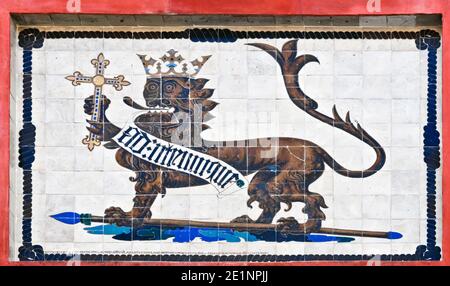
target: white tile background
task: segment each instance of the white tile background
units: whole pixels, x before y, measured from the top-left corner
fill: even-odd
[[[330,115],[334,103],[343,117],[347,110],[384,147],[387,154],[386,164],[380,172],[366,179],[353,179],[340,176],[327,167],[322,177],[312,184],[310,189],[323,195],[329,208],[324,210],[327,217],[323,227],[351,228],[401,232],[404,238],[393,241],[369,238],[356,238],[352,243],[275,243],[269,242],[211,243],[196,241],[192,243],[173,243],[169,241],[117,241],[108,236],[89,235],[78,225],[65,225],[48,217],[53,214],[69,211],[102,215],[106,207],[118,206],[127,211],[131,209],[135,186],[128,179],[133,173],[119,166],[114,159],[114,151],[98,147],[90,153],[80,141],[87,134],[82,106],[84,98],[92,94],[92,85],[73,86],[63,78],[77,70],[88,76],[95,71],[89,61],[101,52],[112,62],[105,72],[108,77],[123,74],[132,84],[119,92],[105,86],[104,92],[112,102],[108,111],[108,118],[119,127],[133,116],[133,110],[122,103],[122,96],[132,97],[135,101],[143,103],[142,92],[146,78],[142,65],[136,54],[148,54],[158,57],[171,48],[175,48],[188,60],[204,55],[213,55],[197,77],[210,78],[207,87],[216,89],[212,99],[221,104],[211,112],[217,117],[207,123],[213,128],[201,134],[207,139],[241,139],[256,136],[281,136],[303,138],[312,141],[325,148],[338,161],[350,169],[365,169],[375,158],[373,151],[363,143],[308,116],[290,101],[284,87],[277,63],[265,52],[243,44],[250,42],[275,44],[279,49],[286,40],[238,40],[230,44],[196,43],[186,40],[46,39],[43,48],[33,51],[33,121],[37,128],[36,159],[33,165],[33,241],[48,251],[102,252],[117,251],[148,253],[170,252],[207,253],[334,254],[368,254],[413,253],[417,245],[426,243],[426,227],[425,166],[422,155],[422,132],[426,119],[426,51],[417,51],[413,40],[299,40],[299,54],[308,53],[317,57],[321,63],[309,63],[300,73],[300,83],[305,93],[319,102],[319,111]],[[158,198],[152,207],[153,217],[228,221],[244,213],[256,218],[260,211],[255,202],[252,209],[247,208],[245,191],[219,200],[212,185],[181,189],[169,189],[164,199]],[[13,229],[21,230],[21,169],[15,167],[16,181],[11,191],[16,211],[12,219]],[[15,56],[15,95],[16,113],[21,115],[21,56]],[[296,203],[289,212],[280,211],[276,218],[291,216],[303,219],[302,204]],[[441,236],[441,183],[438,175],[438,243]],[[21,244],[19,230],[13,238],[16,249]],[[441,92],[439,84],[438,114],[440,123]],[[20,131],[20,118],[16,118],[16,132]],[[439,49],[439,76],[441,54]]]

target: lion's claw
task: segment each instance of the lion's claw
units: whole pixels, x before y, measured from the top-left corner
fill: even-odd
[[[110,223],[114,223],[119,226],[131,225],[131,218],[130,213],[124,211],[119,207],[110,207],[105,210],[105,221],[109,222]]]
[[[254,219],[253,221],[248,215],[243,215],[241,216],[236,218],[232,220],[231,219],[231,223],[254,223]]]
[[[110,218],[125,218],[127,215],[128,214],[119,207],[110,207],[105,210],[105,217]]]
[[[289,217],[285,218],[280,218],[277,222],[276,230],[280,233],[285,236],[292,233],[293,232],[298,232],[302,230],[301,225],[294,217]]]

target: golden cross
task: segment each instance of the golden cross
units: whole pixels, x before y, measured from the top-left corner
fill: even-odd
[[[92,59],[91,62],[96,69],[95,75],[91,77],[89,76],[84,76],[81,72],[77,71],[72,75],[65,77],[67,80],[71,81],[73,86],[77,86],[83,83],[90,83],[94,84],[94,109],[91,118],[92,121],[98,122],[101,105],[102,88],[104,84],[111,85],[118,91],[122,90],[123,86],[128,86],[131,82],[126,81],[123,75],[119,75],[113,78],[104,78],[104,72],[105,68],[109,65],[110,61],[106,59],[101,52],[96,59]],[[100,141],[95,134],[89,133],[81,142],[86,145],[91,152],[95,146],[100,146]]]

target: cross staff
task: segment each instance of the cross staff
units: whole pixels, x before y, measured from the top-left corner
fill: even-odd
[[[123,75],[119,75],[113,78],[104,78],[104,72],[105,68],[109,65],[110,61],[106,59],[101,52],[96,59],[92,59],[91,62],[96,69],[95,76],[84,76],[80,71],[75,71],[72,75],[65,77],[67,80],[71,81],[73,86],[77,86],[83,83],[92,83],[94,86],[94,108],[93,112],[91,116],[91,120],[98,123],[99,117],[101,103],[102,89],[104,84],[111,85],[118,91],[122,90],[123,86],[127,86],[131,83],[125,80]],[[100,146],[100,141],[96,135],[91,132],[81,141],[86,145],[91,152],[95,146]]]

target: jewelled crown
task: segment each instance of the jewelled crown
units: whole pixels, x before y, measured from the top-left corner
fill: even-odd
[[[150,57],[146,60],[146,55],[138,55],[143,64],[146,73],[148,78],[158,78],[166,76],[193,77],[198,74],[201,69],[206,62],[212,55],[204,56],[200,57],[201,60],[197,59],[189,62],[182,57],[178,52],[173,49],[171,49],[158,59]]]

